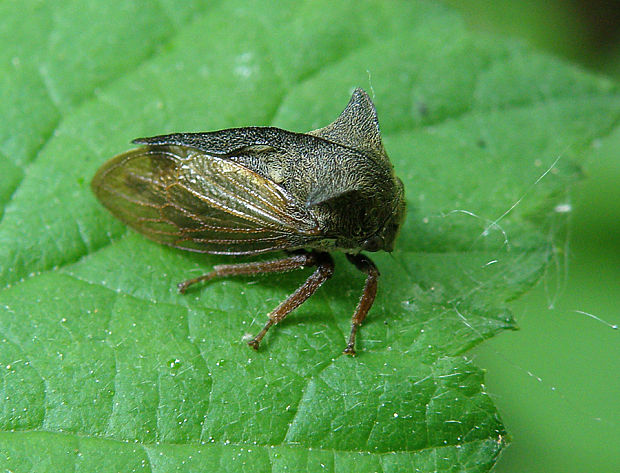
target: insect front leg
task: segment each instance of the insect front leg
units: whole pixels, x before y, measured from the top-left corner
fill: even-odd
[[[254,275],[277,272],[285,272],[310,266],[316,266],[316,254],[303,251],[304,252],[298,252],[288,257],[267,261],[252,262],[236,264],[216,265],[212,271],[199,277],[187,280],[177,285],[178,289],[181,294],[185,293],[188,287],[199,282],[211,280],[217,278],[242,275]]]
[[[333,275],[334,267],[334,263],[332,258],[328,253],[318,252],[313,252],[308,254],[313,257],[317,268],[313,274],[292,294],[268,315],[269,319],[261,331],[251,340],[247,344],[257,350],[261,341],[271,326],[275,325],[285,318],[289,313],[299,306],[315,293],[318,288],[328,279]]]
[[[375,264],[366,256],[362,254],[347,254],[347,259],[361,271],[367,274],[365,284],[362,295],[352,318],[352,325],[348,343],[343,354],[355,355],[355,340],[357,331],[374,302],[377,290],[377,281],[380,274]]]

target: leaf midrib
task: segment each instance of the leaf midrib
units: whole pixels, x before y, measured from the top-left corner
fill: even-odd
[[[449,449],[466,445],[488,442],[493,439],[486,438],[470,440],[452,444],[432,445],[418,449],[410,450],[373,451],[367,450],[348,450],[309,446],[304,446],[299,443],[288,443],[284,442],[277,444],[246,442],[248,443],[216,440],[202,441],[194,443],[182,443],[163,441],[146,442],[121,440],[102,436],[92,435],[88,435],[77,432],[60,432],[38,429],[22,429],[24,430],[0,431],[0,435],[23,434],[29,434],[74,437],[78,441],[82,439],[94,440],[98,440],[126,445],[128,444],[137,445],[144,449],[151,448],[156,449],[159,447],[183,447],[194,446],[197,448],[204,448],[211,445],[219,447],[248,448],[257,448],[270,449],[276,447],[283,447],[289,449],[298,449],[302,451],[341,453],[349,454],[354,453],[365,454],[381,456],[395,454],[418,454],[427,451],[434,450]]]

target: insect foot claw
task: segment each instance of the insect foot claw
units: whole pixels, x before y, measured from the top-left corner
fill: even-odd
[[[349,355],[352,356],[356,356],[356,352],[355,349],[353,345],[347,345],[347,346],[343,352],[343,354]]]
[[[188,286],[184,283],[186,282],[182,282],[182,283],[177,284],[177,288],[179,293],[181,294],[185,294],[187,287]]]
[[[258,351],[260,342],[258,340],[254,339],[251,340],[247,342],[250,347],[256,351]]]

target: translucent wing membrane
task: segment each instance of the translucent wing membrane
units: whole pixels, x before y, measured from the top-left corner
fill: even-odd
[[[303,247],[321,237],[318,227],[309,211],[295,201],[283,188],[252,171],[225,158],[209,155],[190,147],[170,145],[141,147],[120,155],[105,164],[95,176],[92,186],[96,195],[112,213],[128,225],[152,240],[185,250],[218,254],[248,254]]]

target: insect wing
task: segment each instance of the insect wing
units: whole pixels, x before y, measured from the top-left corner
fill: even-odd
[[[283,188],[252,171],[228,159],[210,155],[190,147],[166,145],[142,147],[117,156],[105,164],[98,172],[93,180],[92,187],[99,200],[120,220],[152,240],[185,250],[218,254],[249,254],[302,247],[320,237],[317,225],[310,212],[292,198]]]

